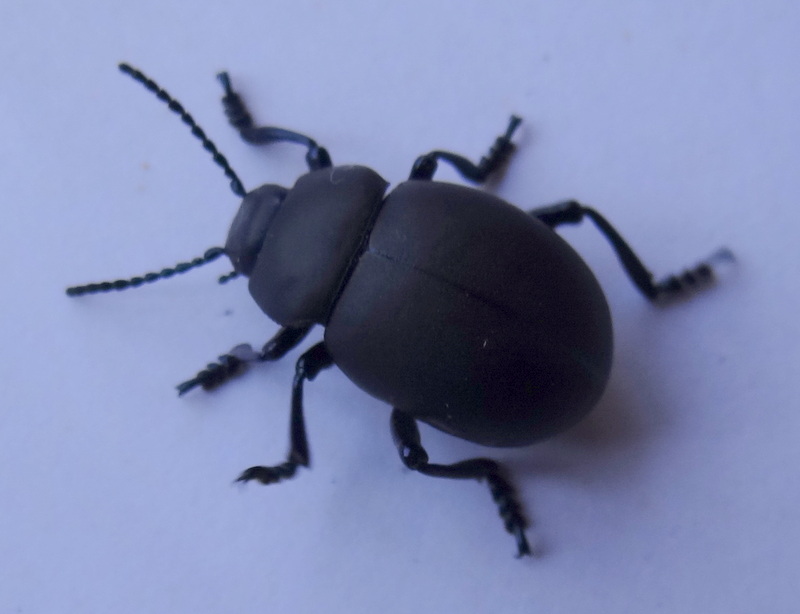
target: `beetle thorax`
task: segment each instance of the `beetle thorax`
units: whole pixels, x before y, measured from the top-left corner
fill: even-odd
[[[341,166],[314,171],[302,176],[287,194],[268,221],[264,223],[265,214],[244,213],[245,201],[230,232],[232,237],[240,216],[248,216],[264,228],[263,240],[250,272],[249,289],[256,302],[269,317],[287,327],[315,322],[325,324],[339,291],[368,236],[381,205],[388,183],[373,171],[361,166]],[[239,237],[249,236],[249,231],[235,230]],[[266,191],[271,199],[278,193]],[[263,186],[259,191],[278,186]]]

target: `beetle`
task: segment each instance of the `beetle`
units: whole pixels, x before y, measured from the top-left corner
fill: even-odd
[[[303,413],[303,386],[324,369],[336,365],[361,389],[392,406],[390,431],[404,466],[428,476],[486,481],[508,532],[515,537],[518,556],[531,555],[522,506],[502,464],[485,457],[449,464],[430,463],[417,426],[418,420],[459,438],[489,446],[524,446],[552,436],[576,424],[594,407],[606,387],[612,363],[612,323],[608,303],[592,271],[554,229],[589,218],[610,243],[631,281],[646,298],[657,303],[713,280],[715,262],[733,257],[725,248],[679,274],[656,280],[613,226],[595,210],[572,199],[526,212],[482,190],[433,180],[439,162],[449,163],[467,181],[480,185],[502,168],[515,148],[511,138],[522,120],[514,115],[479,164],[451,151],[435,150],[416,159],[408,179],[389,192],[387,181],[365,166],[334,166],[328,151],[306,135],[279,127],[257,126],[226,72],[218,75],[224,91],[222,103],[229,122],[250,145],[290,142],[305,146],[308,169],[290,189],[269,183],[247,192],[226,159],[181,104],[142,72],[123,62],[119,69],[146,87],[180,116],[230,179],[232,192],[243,199],[223,246],[210,249],[200,258],[138,277],[67,288],[69,296],[126,289],[179,274],[227,255],[235,270],[219,280],[248,277],[250,294],[263,312],[282,327],[259,351],[242,343],[177,388],[180,396],[197,387],[210,390],[237,375],[250,363],[278,360],[299,344],[316,324],[324,327],[324,338],[297,359],[290,409],[290,450],[283,464],[249,467],[236,480],[271,484],[294,476],[298,467],[308,467],[310,458]]]

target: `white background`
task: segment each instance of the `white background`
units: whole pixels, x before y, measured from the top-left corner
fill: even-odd
[[[798,232],[800,228],[800,88],[798,84],[800,4],[790,1],[552,2],[310,2],[72,2],[5,0],[0,8],[0,184],[3,267],[0,452],[0,612],[242,612],[617,612],[795,612],[800,568]],[[303,150],[290,144],[258,149],[244,145],[222,117],[215,72],[226,67],[259,120],[309,133],[329,148],[336,163],[367,163],[395,184],[405,178],[416,155],[439,147],[479,158],[513,112],[526,118],[511,166],[492,191],[525,209],[574,196],[604,212],[658,275],[674,271],[727,244],[740,259],[715,288],[667,309],[652,307],[633,289],[607,245],[590,223],[563,233],[590,263],[607,292],[615,320],[616,358],[609,390],[593,414],[573,431],[528,449],[488,450],[423,428],[431,458],[444,463],[487,453],[508,463],[532,520],[539,557],[519,562],[484,485],[430,479],[403,470],[388,433],[388,407],[360,392],[334,369],[319,376],[305,394],[313,466],[285,485],[234,487],[231,480],[249,464],[281,462],[287,446],[288,401],[296,351],[280,363],[258,367],[218,392],[176,398],[172,387],[239,342],[263,343],[277,328],[258,312],[241,281],[217,287],[221,264],[132,292],[74,300],[63,296],[66,285],[129,276],[190,259],[222,241],[238,204],[222,175],[180,122],[149,94],[114,68],[123,59],[143,69],[181,100],[218,144],[250,189],[267,181],[290,185],[304,171]]]

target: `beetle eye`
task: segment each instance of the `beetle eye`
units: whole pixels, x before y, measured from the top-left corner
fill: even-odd
[[[239,209],[232,223],[225,246],[225,252],[230,258],[236,272],[246,276],[250,274],[260,251],[269,226],[288,192],[286,188],[268,183],[250,192],[245,196]]]

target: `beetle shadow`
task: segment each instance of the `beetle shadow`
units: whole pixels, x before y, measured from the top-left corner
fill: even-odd
[[[663,423],[664,381],[654,380],[652,372],[648,372],[648,361],[641,347],[659,347],[655,338],[652,345],[647,342],[652,332],[641,321],[627,328],[620,337],[619,359],[603,396],[593,410],[580,422],[566,431],[550,439],[535,443],[527,448],[523,454],[506,457],[509,468],[521,477],[556,475],[560,477],[572,477],[581,482],[617,482],[626,480],[637,473],[642,456],[647,454],[648,442],[657,437]],[[624,343],[636,334],[637,343]]]
[[[547,521],[537,513],[536,494],[542,484],[549,482],[565,483],[578,490],[613,492],[623,484],[635,482],[647,452],[646,441],[655,436],[650,420],[642,414],[649,408],[642,408],[630,391],[634,378],[626,376],[626,381],[612,379],[602,399],[587,417],[570,429],[552,438],[529,446],[520,453],[504,454],[499,458],[507,468],[522,496],[527,517],[531,523],[530,538],[535,558],[546,556],[556,545],[550,543],[551,535],[536,528]]]
[[[639,417],[639,409],[627,392],[628,385],[617,380],[612,380],[599,403],[586,418],[570,429],[553,439],[553,442],[584,449],[595,454],[608,450],[616,451],[630,447],[645,435],[645,428]]]

